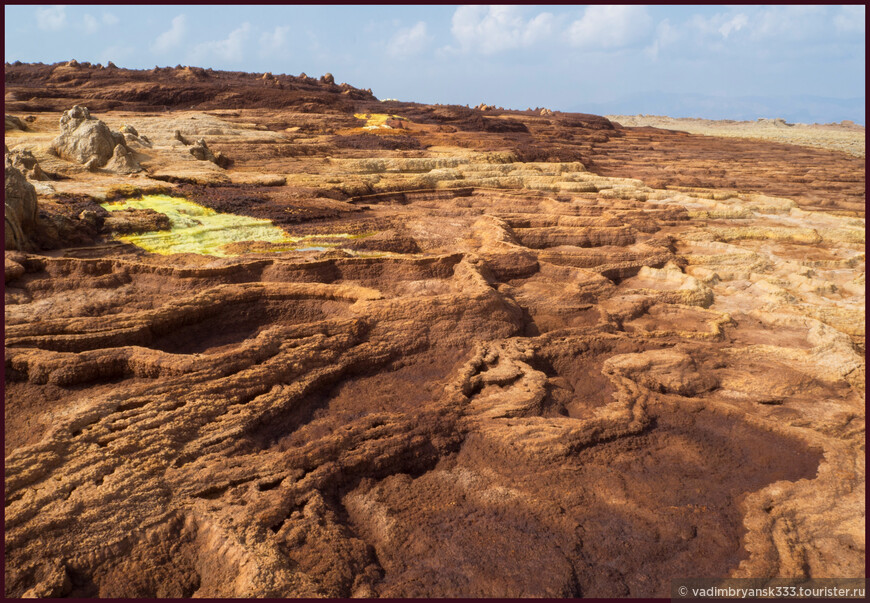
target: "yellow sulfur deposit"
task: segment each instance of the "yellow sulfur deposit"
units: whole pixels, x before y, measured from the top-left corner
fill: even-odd
[[[250,241],[287,244],[281,250],[294,249],[301,238],[292,237],[268,220],[217,212],[181,198],[164,195],[147,195],[140,198],[118,202],[101,204],[106,210],[113,211],[127,209],[152,209],[167,216],[171,225],[170,230],[117,236],[117,240],[133,244],[150,252],[162,254],[189,253],[218,256],[241,256],[241,252],[229,251],[226,247],[235,243]]]
[[[397,116],[388,114],[370,113],[362,114],[361,112],[353,115],[358,119],[366,120],[366,124],[365,128],[379,128],[386,127],[386,121]]]

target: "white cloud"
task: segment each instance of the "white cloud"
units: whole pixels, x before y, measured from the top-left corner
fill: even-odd
[[[85,32],[90,35],[95,33],[103,26],[111,26],[116,25],[120,21],[118,17],[110,13],[103,12],[100,20],[90,14],[84,14],[82,21],[82,26]]]
[[[569,39],[574,46],[599,49],[610,49],[631,46],[642,41],[647,37],[652,25],[652,20],[645,7],[632,5],[590,5],[586,10],[582,18],[572,23],[568,31]]]
[[[554,28],[555,18],[551,13],[543,12],[528,20],[524,18],[522,8],[515,6],[502,6],[494,5],[488,6],[473,5],[457,7],[452,19],[452,34],[464,52],[474,49],[486,54],[522,47],[528,47],[544,39],[551,34]]]
[[[427,26],[425,22],[421,21],[408,28],[403,28],[398,31],[389,42],[388,53],[395,57],[402,57],[417,54],[422,51],[432,38],[427,32]]]
[[[756,39],[772,38],[776,37],[785,39],[800,40],[805,39],[819,33],[823,27],[827,10],[824,6],[771,6],[763,9],[755,15],[750,23],[749,28],[752,37]]]
[[[716,40],[727,39],[739,32],[743,39],[749,41],[769,43],[775,41],[784,42],[788,41],[795,42],[828,36],[826,29],[826,8],[821,6],[784,6],[754,7],[744,6],[738,14],[734,10],[705,17],[695,14],[687,23],[688,28],[696,37],[698,44],[716,47]]]
[[[716,14],[697,13],[664,29],[660,23],[654,42],[644,51],[654,59],[667,55],[675,61],[690,62],[747,60],[764,63],[775,59],[781,61],[817,60],[822,56],[844,56],[855,52],[847,46],[863,36],[863,6],[861,11],[844,10],[854,7],[829,8],[824,6],[745,6],[729,7]],[[860,33],[851,33],[845,29],[850,26]],[[671,35],[671,42],[667,40],[666,35]]]
[[[48,31],[56,31],[62,29],[66,26],[66,19],[65,6],[61,5],[56,5],[51,7],[41,7],[36,10],[36,15],[37,25],[40,29]]]
[[[545,12],[539,14],[529,21],[522,34],[523,45],[528,46],[537,43],[553,33],[555,25],[555,17],[550,13]]]
[[[292,29],[288,26],[276,26],[272,32],[266,32],[261,35],[260,42],[261,56],[266,57],[276,54],[286,46],[288,34]]]
[[[238,28],[232,31],[226,39],[206,42],[196,45],[191,54],[191,61],[196,62],[201,61],[213,56],[227,61],[238,62],[243,59],[243,47],[244,43],[247,39],[251,29],[250,23],[245,22]]]
[[[161,53],[166,52],[181,43],[186,32],[186,18],[184,13],[173,18],[170,29],[162,33],[156,38],[151,47],[154,52]]]
[[[100,23],[96,18],[89,14],[85,14],[83,18],[83,23],[86,33],[91,34],[95,33],[100,27]]]
[[[733,34],[742,31],[746,34],[758,26],[758,13],[752,13],[752,19],[744,13],[735,14],[731,13],[718,13],[708,17],[697,14],[693,15],[686,23],[687,32],[695,38],[696,43],[704,45],[721,43],[721,39],[726,39]]]
[[[862,5],[853,5],[851,6],[842,6],[839,11],[835,16],[833,20],[836,29],[845,33],[865,33],[866,6]]]
[[[722,25],[717,29],[724,39],[728,37],[732,31],[736,32],[745,27],[749,22],[748,18],[744,13],[740,13]]]
[[[665,48],[674,44],[679,40],[681,36],[678,28],[672,25],[668,19],[664,19],[658,25],[656,29],[656,34],[651,45],[644,49],[644,52],[653,59],[657,59],[660,51]]]

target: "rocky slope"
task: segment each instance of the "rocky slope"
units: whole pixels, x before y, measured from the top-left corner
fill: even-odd
[[[6,143],[11,154],[29,152],[49,181],[7,171],[5,329],[5,536],[7,596],[430,596],[667,596],[672,577],[860,576],[864,574],[864,168],[862,160],[832,151],[618,125],[600,116],[379,102],[366,91],[311,78],[214,72],[185,67],[139,72],[77,64],[6,66],[7,113]],[[137,232],[156,241],[178,231],[178,217],[140,208],[155,194],[183,197],[213,211],[272,222],[290,242],[231,239],[215,255],[151,253],[120,238]],[[84,164],[54,152],[64,110],[85,105],[142,171]],[[20,218],[10,246],[10,173],[16,192],[37,194],[37,220]],[[136,208],[107,211],[103,204],[142,196]]]

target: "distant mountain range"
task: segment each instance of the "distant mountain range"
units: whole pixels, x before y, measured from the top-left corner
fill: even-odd
[[[775,97],[749,96],[741,97],[726,97],[696,94],[680,94],[653,92],[633,95],[609,102],[585,103],[569,107],[567,111],[602,114],[634,115],[638,114],[661,115],[678,118],[690,118],[750,120],[761,118],[781,118],[794,123],[827,123],[851,120],[859,124],[865,125],[865,97],[842,99],[806,95]]]

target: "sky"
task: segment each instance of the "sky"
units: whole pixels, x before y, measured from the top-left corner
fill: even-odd
[[[865,111],[865,6],[743,6],[533,5],[407,6],[101,5],[5,6],[5,61],[53,63],[73,59],[132,68],[185,65],[227,70],[318,76],[330,71],[337,81],[372,90],[377,97],[427,103],[488,104],[515,109],[542,107],[565,111],[743,119],[778,116],[794,122],[828,122],[849,119],[863,124]]]

